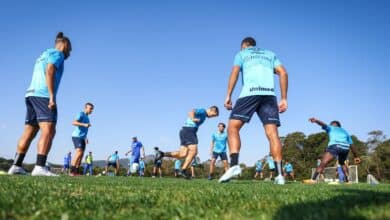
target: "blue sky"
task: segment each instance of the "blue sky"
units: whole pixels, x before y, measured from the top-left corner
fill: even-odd
[[[73,46],[72,56],[66,61],[64,74],[58,96],[59,118],[55,140],[48,161],[61,163],[65,153],[73,149],[71,140],[72,120],[87,101],[95,103],[95,113],[91,115],[90,144],[86,148],[93,151],[96,159],[102,159],[115,150],[119,150],[121,157],[128,149],[132,136],[138,136],[149,154],[155,144],[168,151],[177,149],[179,145],[178,133],[186,118],[188,111],[195,107],[219,106],[222,110],[219,118],[206,121],[199,131],[199,154],[202,160],[207,160],[212,131],[216,130],[218,122],[226,122],[230,113],[222,108],[228,79],[234,56],[239,50],[241,40],[248,35],[256,38],[259,47],[266,48],[275,52],[289,72],[289,110],[281,116],[282,124],[280,130],[281,136],[296,131],[302,131],[307,134],[321,131],[306,120],[312,115],[328,122],[337,118],[349,132],[366,141],[369,130],[380,129],[390,136],[389,117],[388,113],[390,88],[386,84],[390,79],[385,66],[389,62],[390,16],[390,4],[385,1],[285,1],[244,1],[136,1],[68,1],[64,2],[56,1],[4,1],[0,3],[0,49],[1,82],[0,147],[0,157],[13,158],[17,141],[22,132],[25,112],[24,93],[30,81],[35,60],[43,50],[52,47],[56,33],[61,30],[71,39]],[[240,162],[251,164],[269,151],[259,118],[255,117],[242,131],[242,150]],[[34,141],[26,158],[26,162],[35,162],[36,141]],[[237,98],[240,86],[234,91]]]

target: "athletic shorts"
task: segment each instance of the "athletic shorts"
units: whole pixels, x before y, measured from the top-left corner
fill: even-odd
[[[180,144],[181,146],[196,145],[198,144],[197,132],[197,128],[191,127],[183,127],[180,131],[179,135],[180,137]]]
[[[112,166],[115,167],[117,166],[116,162],[108,162],[108,167]]]
[[[286,174],[289,175],[292,173],[294,172],[292,171],[287,172],[286,170]]]
[[[263,171],[261,170],[257,170],[256,168],[256,173],[261,173]]]
[[[140,156],[134,157],[133,155],[130,162],[130,164],[137,163],[139,163],[140,159]]]
[[[72,139],[74,146],[76,149],[79,148],[83,150],[84,151],[86,147],[86,140],[84,138],[76,137],[72,137]]]
[[[160,160],[158,160],[154,162],[154,166],[158,168],[161,168],[162,165],[162,161]]]
[[[180,171],[180,169],[175,169],[175,173],[179,173]]]
[[[272,173],[273,172],[275,171],[275,168],[269,169]]]
[[[69,169],[70,167],[70,165],[68,164],[64,164],[63,168],[65,169]]]
[[[26,108],[27,110],[26,115],[25,124],[33,125],[34,126],[38,125],[38,123],[43,122],[51,122],[56,123],[57,121],[57,108],[51,110],[48,108],[49,102],[49,98],[37,97],[31,96],[25,98]]]
[[[331,145],[330,147],[329,145],[326,151],[330,153],[333,157],[337,158],[340,165],[344,165],[346,163],[344,163],[348,156],[349,152],[349,150],[343,149],[341,148],[337,145]]]
[[[226,152],[222,152],[218,153],[217,152],[213,152],[212,157],[214,159],[218,159],[219,156],[221,160],[227,160],[227,156]]]
[[[230,115],[230,119],[234,119],[244,121],[242,122],[248,123],[251,119],[255,111],[264,125],[269,124],[274,124],[280,127],[279,110],[277,101],[275,96],[269,96],[253,95],[255,96],[250,96],[239,98],[236,103]]]

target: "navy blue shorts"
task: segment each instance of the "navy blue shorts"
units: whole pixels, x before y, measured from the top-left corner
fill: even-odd
[[[70,167],[70,165],[68,164],[64,164],[63,168],[65,169],[69,169]]]
[[[326,151],[330,153],[333,157],[337,158],[340,165],[344,165],[349,153],[349,150],[348,150],[341,148],[337,145],[331,145],[330,147],[329,145]]]
[[[221,160],[227,160],[227,156],[226,152],[222,152],[218,153],[217,152],[213,152],[212,157],[214,159],[218,159],[219,156]]]
[[[51,110],[48,108],[49,102],[49,98],[38,97],[30,96],[31,97],[26,97],[25,100],[27,110],[26,115],[25,124],[33,125],[34,126],[38,125],[38,123],[43,122],[51,122],[56,123],[57,121],[57,108]]]
[[[262,173],[262,170],[257,170],[256,168],[256,173]]]
[[[154,166],[158,168],[161,168],[162,165],[162,161],[160,160],[158,160],[154,162]]]
[[[264,125],[269,124],[274,124],[280,127],[279,110],[277,101],[275,96],[269,96],[253,95],[255,96],[250,96],[239,98],[234,106],[230,116],[230,119],[240,120],[247,123],[250,121],[255,111]]]
[[[180,131],[179,135],[180,137],[180,144],[181,146],[196,145],[198,144],[197,132],[197,128],[191,127],[183,127]]]
[[[86,147],[86,140],[83,138],[76,137],[72,137],[72,140],[75,148],[79,148],[83,150],[84,151]]]
[[[110,166],[117,167],[117,163],[115,162],[108,162],[107,166],[110,167]]]

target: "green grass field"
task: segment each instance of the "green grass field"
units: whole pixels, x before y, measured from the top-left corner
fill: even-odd
[[[252,181],[233,181],[227,184],[219,184],[215,181],[165,178],[159,179],[131,177],[66,177],[52,178],[21,176],[0,176],[0,219],[7,219],[172,219],[390,219],[390,186],[385,184],[373,186],[364,184],[348,185],[328,185],[322,184],[309,186],[298,183],[293,183],[282,186],[274,185],[270,182]]]

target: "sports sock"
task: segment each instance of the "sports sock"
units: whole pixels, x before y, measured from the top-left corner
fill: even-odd
[[[316,180],[319,174],[316,170],[313,174],[312,179],[312,180]]]
[[[236,165],[238,165],[238,161],[239,153],[233,153],[231,154],[230,155],[230,159],[231,161],[230,166],[232,167]]]
[[[283,175],[282,162],[280,161],[274,161],[275,165],[277,169],[277,174],[279,175]]]
[[[13,165],[20,166],[22,166],[23,161],[25,157],[25,153],[16,153],[15,156],[14,160]]]
[[[36,165],[39,166],[45,167],[46,163],[47,157],[46,155],[38,154],[37,156]]]
[[[76,171],[75,166],[71,166],[71,173],[73,173],[74,175],[75,171]]]

